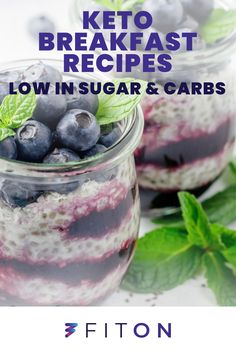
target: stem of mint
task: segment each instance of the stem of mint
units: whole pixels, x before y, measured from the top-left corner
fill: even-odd
[[[24,95],[19,93],[19,92],[15,95],[7,95],[4,99],[0,107],[0,142],[8,137],[16,135],[15,134],[14,130],[20,127],[26,121],[31,118],[35,108],[36,104],[36,95],[32,89],[29,94]]]

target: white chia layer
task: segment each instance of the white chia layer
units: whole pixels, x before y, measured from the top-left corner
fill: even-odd
[[[139,185],[145,188],[162,191],[168,191],[189,190],[206,185],[218,177],[227,165],[234,148],[234,144],[227,144],[222,152],[212,157],[208,157],[189,164],[186,164],[178,168],[166,169],[149,164],[139,165],[137,168]]]
[[[60,281],[55,281],[37,277],[33,277],[31,278],[23,275],[10,267],[0,267],[0,287],[3,291],[28,304],[43,305],[88,305],[99,300],[118,287],[122,278],[126,271],[129,264],[121,267],[119,266],[113,271],[106,276],[103,280],[98,283],[94,283],[87,281],[74,286],[68,285]]]
[[[84,216],[95,210],[100,211],[107,208],[111,208],[115,209],[135,185],[136,179],[133,164],[133,158],[119,166],[116,178],[108,182],[100,183],[93,181],[89,181],[73,192],[66,195],[61,195],[57,193],[50,193],[46,195],[42,195],[37,202],[29,205],[24,208],[17,208],[13,209],[9,207],[2,202],[0,204],[0,256],[4,259],[15,259],[29,263],[35,264],[52,263],[62,266],[68,263],[97,259],[105,257],[120,249],[127,240],[137,237],[138,233],[139,219],[139,205],[138,194],[134,198],[133,203],[130,207],[125,218],[121,223],[118,229],[110,231],[98,238],[90,237],[85,238],[77,237],[70,238],[64,231],[66,226]]]
[[[192,139],[214,133],[221,126],[229,121],[233,132],[236,121],[236,110],[235,106],[236,96],[235,71],[232,63],[226,61],[224,68],[211,69],[213,71],[195,73],[198,75],[197,81],[202,82],[211,82],[215,83],[221,81],[226,83],[226,94],[222,95],[175,95],[169,96],[162,91],[159,96],[147,96],[143,99],[142,106],[145,118],[145,127],[142,140],[137,151],[137,167],[139,183],[141,187],[155,190],[166,191],[177,191],[183,189],[194,189],[205,185],[212,181],[220,174],[227,164],[231,156],[232,150],[232,134],[222,147],[220,153],[218,151],[213,155],[207,156],[207,148],[205,157],[200,159],[195,156],[193,151],[193,161],[189,162],[184,161],[185,150],[179,157],[183,157],[183,164],[176,168],[155,165],[138,158],[144,148],[148,156],[149,150],[155,156],[154,150],[163,149],[163,156],[165,153],[165,148],[174,143],[178,143],[188,139]],[[162,160],[166,160],[164,155]],[[167,154],[166,158],[168,158],[168,149]]]

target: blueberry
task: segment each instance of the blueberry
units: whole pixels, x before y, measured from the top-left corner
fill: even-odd
[[[56,82],[60,82],[62,81],[62,77],[59,71],[53,67],[49,65],[46,65],[41,61],[25,69],[22,76],[22,81],[25,82],[29,83],[38,82],[48,82],[52,84]]]
[[[99,139],[99,143],[103,145],[107,148],[111,147],[113,145],[118,141],[122,134],[120,127],[116,124],[113,124],[110,132],[104,131],[103,132],[103,128],[101,128],[102,130],[101,135]]]
[[[63,148],[59,149],[54,149],[54,151],[46,156],[43,161],[43,163],[50,164],[63,164],[69,162],[75,162],[80,160],[80,158],[76,153],[71,150]]]
[[[79,86],[79,81],[71,81],[74,85],[74,91],[73,95],[69,95],[69,94],[66,95],[67,99],[67,108],[68,110],[75,109],[79,109],[87,111],[93,114],[94,115],[96,115],[98,108],[99,103],[98,100],[98,96],[89,92],[88,94],[84,95],[80,94],[78,84]]]
[[[5,180],[2,184],[0,190],[0,195],[4,202],[13,207],[24,207],[29,204],[35,202],[42,193],[41,191],[37,191],[29,185],[25,184],[21,184],[13,182],[14,181]]]
[[[97,142],[99,138],[100,132],[100,127],[98,124],[94,115],[86,111],[82,110],[75,109],[67,112],[63,117],[59,123],[57,127],[58,140],[62,146],[73,150],[79,152],[87,150],[93,147]]]
[[[17,147],[15,141],[13,137],[9,137],[0,142],[0,157],[2,157],[10,159],[17,159]]]
[[[87,158],[92,157],[98,154],[100,154],[106,151],[107,150],[105,146],[100,144],[97,144],[90,149],[81,153],[81,155],[83,158]]]
[[[67,104],[66,100],[65,95],[59,95],[55,94],[55,89],[51,86],[48,94],[46,95],[41,95],[37,96],[37,102],[36,107],[33,114],[33,119],[38,121],[48,126],[48,127],[53,130],[57,128],[56,127],[62,115],[66,112]]]
[[[200,23],[202,23],[206,21],[212,12],[214,8],[214,0],[181,0],[181,2],[187,14],[191,15],[194,19]]]
[[[31,120],[24,123],[22,127],[17,130],[16,139],[19,155],[19,159],[23,161],[34,162],[40,162],[49,151],[52,145],[53,140],[51,130],[43,124],[33,120]]]
[[[38,39],[40,31],[41,32],[45,32],[54,33],[55,31],[55,24],[47,17],[43,15],[40,16],[32,17],[28,23],[28,30],[29,34],[35,39]]]
[[[14,85],[18,85],[20,83],[21,79],[21,73],[18,71],[12,71],[8,72],[1,72],[0,75],[0,104],[1,104],[3,100],[9,93],[9,83],[12,82],[16,84]]]
[[[178,24],[182,21],[184,12],[183,11],[183,7],[180,0],[146,0],[143,5],[143,10],[148,12],[152,14],[154,27],[158,30],[165,33],[170,32],[178,28]]]

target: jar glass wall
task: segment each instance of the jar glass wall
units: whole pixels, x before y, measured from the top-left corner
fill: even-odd
[[[105,152],[92,159],[64,165],[50,165],[26,163],[1,159],[0,166],[0,305],[85,305],[97,303],[118,287],[132,258],[139,229],[140,207],[133,152],[140,140],[143,126],[143,118],[141,108],[137,107],[130,117],[121,123],[122,135],[119,141]],[[21,70],[36,62],[29,60],[10,63],[1,66],[0,71]],[[64,76],[67,81],[76,77],[85,81],[98,81],[96,77],[80,74],[80,76]],[[59,61],[43,61],[60,69],[62,65]],[[22,193],[28,196],[28,202],[21,201]]]

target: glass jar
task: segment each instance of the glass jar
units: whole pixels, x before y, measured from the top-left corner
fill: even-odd
[[[143,98],[142,105],[145,120],[144,133],[140,144],[135,153],[138,178],[140,189],[142,211],[146,214],[156,215],[172,213],[178,205],[177,191],[186,190],[198,196],[205,192],[212,183],[221,175],[231,158],[234,147],[235,137],[236,99],[236,71],[235,66],[236,36],[234,32],[232,35],[212,46],[203,48],[190,52],[183,52],[176,54],[172,54],[172,70],[167,77],[160,73],[152,74],[136,73],[134,77],[143,79],[152,82],[158,82],[160,87],[160,95],[147,95]],[[224,82],[226,86],[226,95],[196,95],[178,94],[166,95],[162,87],[163,82],[173,81],[178,88],[179,82],[201,82]],[[86,0],[76,0],[74,4],[73,21],[79,31],[81,27],[82,11],[86,9]],[[215,1],[222,7],[230,9],[235,7],[235,2],[231,0]],[[94,9],[91,4],[90,9],[96,10],[96,4]],[[144,53],[140,52],[140,56]]]
[[[140,140],[143,128],[143,117],[141,108],[137,107],[129,117],[121,123],[122,136],[118,142],[104,153],[97,156],[92,159],[64,165],[51,165],[27,163],[2,159],[0,164],[0,305],[87,305],[96,303],[118,288],[132,258],[139,229],[140,205],[133,153]],[[36,61],[29,60],[10,63],[1,66],[1,71],[20,70],[35,63]],[[76,78],[85,81],[92,80],[97,81],[96,77],[80,74],[80,76],[64,76],[65,79]],[[43,61],[61,70],[62,62],[53,60]],[[27,202],[21,200],[22,194],[29,196]],[[13,204],[17,200],[17,207]]]

